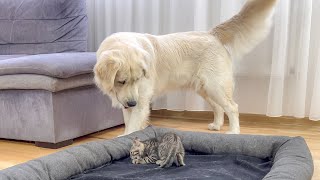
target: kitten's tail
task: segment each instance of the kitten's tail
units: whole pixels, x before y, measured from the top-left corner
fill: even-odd
[[[176,157],[178,147],[175,145],[173,145],[169,151],[166,159],[165,162],[164,162],[159,166],[162,168],[166,168],[171,167]]]

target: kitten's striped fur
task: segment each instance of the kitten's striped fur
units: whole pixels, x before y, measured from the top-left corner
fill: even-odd
[[[155,163],[161,166],[159,167],[168,167],[172,166],[173,163],[177,165],[175,166],[183,166],[185,165],[184,160],[185,151],[182,144],[180,137],[174,133],[166,133],[162,138],[160,141],[158,149],[158,152],[159,160]]]
[[[133,164],[140,164],[155,163],[158,159],[158,147],[159,143],[158,143],[157,139],[152,139],[144,141],[141,141],[137,138],[135,138],[133,142],[133,144],[130,151],[130,155]]]

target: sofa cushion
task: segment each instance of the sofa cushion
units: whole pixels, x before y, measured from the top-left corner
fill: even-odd
[[[50,53],[73,52],[85,52],[87,49],[87,29],[86,0],[78,0],[74,1],[66,0],[1,0],[0,7],[0,54],[41,54]]]
[[[0,90],[2,90],[7,89],[5,90],[19,89],[28,90],[26,89],[35,90],[46,90],[52,92],[56,92],[60,91],[79,87],[90,86],[94,85],[93,76],[92,72],[91,74],[86,74],[80,75],[65,79],[56,78],[42,75],[30,74],[26,74],[6,75],[0,76]]]
[[[96,61],[95,53],[91,52],[84,52],[82,53],[62,53],[48,54],[32,55],[19,57],[0,60],[0,75],[26,74],[35,74],[48,76],[58,78],[68,78],[79,75],[85,74],[92,73],[94,65]]]
[[[0,55],[0,61],[3,60],[8,60],[9,59],[21,57],[26,56],[28,55]]]

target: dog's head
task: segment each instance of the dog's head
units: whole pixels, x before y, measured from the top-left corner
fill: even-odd
[[[136,106],[139,102],[139,91],[142,91],[146,84],[145,82],[149,76],[148,75],[148,67],[146,61],[147,55],[145,51],[141,49],[123,49],[109,50],[103,51],[98,55],[98,59],[96,64],[94,68],[95,80],[97,85],[103,92],[111,97],[114,106],[128,108]]]

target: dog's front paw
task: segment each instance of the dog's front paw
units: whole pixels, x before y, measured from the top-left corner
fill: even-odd
[[[221,127],[221,126],[214,123],[210,123],[208,126],[208,129],[211,130],[220,131]]]

